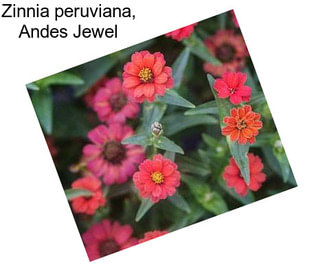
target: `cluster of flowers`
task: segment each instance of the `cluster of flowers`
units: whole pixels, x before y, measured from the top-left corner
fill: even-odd
[[[121,143],[124,139],[134,134],[132,127],[127,124],[127,120],[136,118],[140,111],[140,104],[144,102],[155,102],[156,95],[163,96],[166,90],[173,87],[172,69],[167,64],[161,52],[151,53],[147,50],[132,54],[131,61],[125,64],[123,68],[122,80],[117,77],[110,79],[103,77],[90,89],[85,97],[86,104],[95,111],[102,124],[89,131],[88,136],[90,143],[84,146],[82,160],[86,168],[82,172],[83,176],[72,183],[72,189],[85,189],[91,192],[91,196],[80,196],[72,199],[71,204],[74,212],[93,216],[98,208],[105,206],[106,198],[102,189],[102,181],[105,185],[122,184],[132,178],[135,186],[142,198],[148,198],[155,203],[176,193],[176,189],[180,184],[180,174],[175,163],[159,154],[154,155],[151,159],[146,159],[144,150],[141,146]],[[236,35],[230,30],[221,30],[206,40],[205,43],[210,52],[222,62],[222,66],[216,66],[205,62],[204,69],[216,76],[223,75],[221,79],[216,80],[214,86],[220,98],[229,98],[234,105],[249,101],[251,93],[251,88],[244,85],[248,76],[240,72],[235,72],[244,65],[244,57],[248,55],[241,35]],[[106,219],[91,226],[82,236],[89,259],[93,260],[167,233],[166,231],[157,231],[147,232],[141,240],[132,236],[133,231],[131,225],[120,225],[119,222]],[[253,143],[257,134],[262,125],[259,114],[252,111],[251,106],[246,105],[239,108],[233,108],[228,116],[223,121],[227,126],[222,129],[222,134],[230,137],[231,141],[236,141],[240,144]],[[238,167],[232,157],[223,175],[228,187],[234,187],[236,192],[241,195],[246,195],[249,189],[257,191],[265,180],[265,176],[262,172],[263,165],[259,157],[252,154],[248,154],[251,178],[249,186],[244,181]],[[196,24],[188,26],[166,34],[175,40],[180,41],[190,36]]]
[[[223,122],[226,126],[222,127],[222,134],[225,136],[229,136],[231,141],[237,141],[238,144],[252,144],[256,141],[255,137],[259,134],[259,131],[262,127],[261,114],[252,111],[252,107],[249,105],[244,105],[237,108],[231,108],[230,115],[223,118]],[[230,159],[229,164],[224,170],[223,177],[228,187],[233,187],[238,194],[245,196],[249,189],[253,191],[257,191],[266,179],[266,175],[262,172],[263,168],[263,163],[259,157],[250,153],[248,154],[250,173],[250,183],[248,184],[244,181],[239,168],[233,158]],[[234,105],[249,101],[252,90],[249,86],[244,85],[247,80],[247,75],[241,72],[225,72],[223,76],[215,81],[213,86],[217,93],[219,98],[229,98],[230,102]]]

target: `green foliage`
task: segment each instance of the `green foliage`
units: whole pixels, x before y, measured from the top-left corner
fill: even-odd
[[[183,50],[175,61],[172,67],[172,74],[174,81],[174,88],[176,89],[180,86],[183,76],[184,72],[188,62],[190,54],[190,49],[187,47],[184,49]]]
[[[48,88],[41,90],[37,91],[33,91],[31,95],[31,100],[35,110],[38,119],[46,134],[51,134],[52,132],[53,120],[52,114],[53,110],[53,103],[52,96],[51,92],[49,88]]]
[[[246,183],[249,184],[250,180],[249,163],[248,156],[247,156],[249,149],[249,145],[248,143],[244,145],[238,144],[236,141],[234,142],[230,140],[229,136],[227,136],[227,142],[231,153],[240,170],[243,177]],[[230,115],[230,111],[232,107],[227,99],[224,99],[218,98],[216,93],[214,89],[213,88],[214,82],[214,78],[210,75],[209,74],[207,75],[210,87],[215,98],[217,104],[219,117],[220,119],[221,127],[223,127],[223,118]]]
[[[92,196],[92,192],[88,190],[84,189],[67,189],[66,191],[65,189],[65,194],[68,200],[71,200],[75,198],[83,196],[84,197],[88,197]]]
[[[215,115],[217,114],[217,110],[216,101],[213,100],[197,106],[193,109],[188,110],[183,114],[187,116],[195,115],[208,114]]]
[[[168,90],[167,90],[164,96],[157,96],[157,101],[163,102],[169,104],[175,105],[188,108],[195,108],[195,105],[190,102],[184,98],[179,95],[178,94],[176,91],[170,89]]]
[[[202,180],[201,182],[201,179],[196,179],[196,177],[186,176],[188,175],[182,175],[182,179],[189,188],[192,193],[198,202],[207,210],[213,213],[213,214],[218,215],[227,211],[228,211],[228,208],[225,201],[219,193],[211,189],[209,185]]]
[[[168,199],[173,205],[182,210],[185,212],[190,213],[191,211],[191,210],[188,203],[187,202],[179,193],[176,193],[176,194],[168,198]]]
[[[220,61],[210,54],[210,53],[206,47],[201,39],[199,38],[193,33],[189,38],[183,40],[183,44],[189,48],[191,52],[204,61],[208,62],[216,66],[218,66],[222,64],[221,61]]]
[[[153,141],[153,145],[157,148],[164,150],[173,152],[177,153],[184,154],[184,152],[182,148],[166,137],[164,136],[159,137],[161,138],[157,138]]]
[[[149,210],[154,204],[149,198],[145,198],[147,199],[142,199],[141,203],[136,215],[135,221],[137,222],[141,220],[142,218]]]

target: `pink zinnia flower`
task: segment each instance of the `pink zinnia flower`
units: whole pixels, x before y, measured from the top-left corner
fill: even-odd
[[[252,89],[248,86],[244,86],[244,82],[245,83],[247,79],[247,75],[243,73],[239,72],[237,73],[231,72],[228,72],[224,73],[221,79],[219,79],[215,80],[213,87],[217,92],[219,98],[230,98],[230,102],[235,105],[239,104],[242,102],[248,102],[250,99]]]
[[[138,243],[142,243],[155,238],[159,237],[168,233],[167,231],[162,231],[156,230],[154,231],[147,232],[143,235],[145,236],[141,239],[140,239]]]
[[[234,11],[235,10],[231,10],[230,12],[232,16],[232,21],[234,25],[238,28],[239,28],[239,24]]]
[[[140,164],[139,169],[133,176],[134,183],[136,187],[139,191],[141,197],[146,198],[150,197],[151,200],[155,203],[162,199],[164,199],[176,193],[176,189],[180,184],[180,174],[175,163],[169,159],[164,158],[161,154],[158,154],[153,157],[153,160],[146,160]]]
[[[130,92],[131,96],[133,96],[136,102],[143,103],[145,100],[149,102],[153,102],[155,100],[155,96],[158,95],[162,96],[165,94],[165,90],[173,87],[172,68],[165,66],[166,62],[162,53],[158,52],[152,54],[147,51],[135,52],[131,57],[131,62],[129,62],[124,65],[123,80],[123,87]]]
[[[93,108],[97,113],[100,120],[109,123],[117,122],[124,123],[127,118],[131,119],[135,118],[138,114],[140,109],[139,104],[135,103],[133,97],[129,95],[129,93],[122,88],[122,83],[119,78],[115,77],[105,82],[104,86],[100,87],[94,97],[93,102]]]
[[[132,236],[133,231],[130,225],[121,225],[117,222],[112,222],[106,219],[99,223],[92,225],[86,232],[82,234],[82,238],[85,246],[86,251],[90,261],[106,256],[129,247],[136,245],[138,242],[138,240]]]
[[[170,37],[175,40],[178,41],[180,41],[187,38],[193,33],[194,29],[194,27],[198,24],[196,23],[192,24],[187,26],[165,34],[166,37]]]
[[[75,189],[84,189],[88,190],[92,192],[92,196],[88,197],[81,196],[73,199],[71,200],[72,204],[72,208],[75,213],[82,213],[90,215],[93,215],[98,208],[105,205],[106,204],[106,200],[104,196],[103,195],[101,188],[101,181],[93,177],[88,177],[80,178],[72,183],[72,188]]]
[[[223,174],[223,179],[225,180],[226,184],[229,188],[234,188],[237,194],[244,196],[247,194],[249,189],[253,191],[258,191],[266,179],[266,175],[262,171],[264,166],[260,158],[252,153],[248,153],[249,164],[250,174],[250,182],[248,186],[242,176],[239,168],[233,158],[230,158],[229,165],[225,167],[225,170]]]
[[[242,36],[240,34],[236,34],[231,30],[220,30],[215,34],[207,38],[204,42],[206,46],[211,54],[222,62],[222,65],[216,66],[210,63],[204,63],[204,70],[209,73],[215,76],[220,76],[224,73],[228,71],[239,71],[244,65],[245,61],[245,57],[249,55],[249,54]]]
[[[110,126],[100,125],[88,133],[88,136],[92,143],[84,146],[83,153],[86,161],[87,167],[97,178],[102,177],[104,182],[108,185],[116,183],[123,183],[127,181],[128,177],[134,173],[138,164],[145,158],[144,150],[141,146],[128,144],[126,145],[121,144],[122,140],[134,134],[134,133],[131,127],[126,125],[122,125],[118,123],[108,125]]]

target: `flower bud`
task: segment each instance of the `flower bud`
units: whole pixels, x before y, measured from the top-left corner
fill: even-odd
[[[157,137],[158,137],[162,134],[163,130],[161,123],[155,121],[151,126],[151,130],[153,135]]]

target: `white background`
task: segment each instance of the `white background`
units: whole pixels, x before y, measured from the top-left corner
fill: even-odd
[[[51,21],[43,19],[1,19],[0,63],[1,67],[0,80],[1,95],[0,100],[0,156],[1,162],[0,211],[0,270],[193,270],[322,270],[323,232],[322,213],[322,151],[323,120],[322,107],[322,8],[319,1],[251,1],[246,0],[226,1],[180,1],[168,0],[152,1],[134,0],[120,1],[100,1],[106,5],[131,6],[137,17],[135,21],[119,20],[119,36],[118,40],[104,39],[18,39],[17,35],[22,24],[43,26]],[[186,228],[168,235],[90,263],[87,258],[82,242],[73,219],[31,103],[24,84],[52,74],[194,22],[213,16],[231,8],[235,9],[243,33],[299,186],[291,190]],[[92,20],[66,19],[60,21],[61,26],[81,23],[85,26],[105,26],[104,19]],[[92,3],[94,7],[96,1],[17,1],[13,3],[39,3],[50,6],[72,2],[79,5]],[[107,25],[115,23],[109,19]]]

